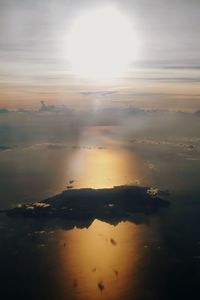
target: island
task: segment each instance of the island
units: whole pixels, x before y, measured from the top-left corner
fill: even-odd
[[[148,188],[150,187],[132,186],[115,186],[112,188],[105,188],[97,189],[89,188],[71,189],[65,190],[59,194],[41,201],[27,204],[23,204],[16,206],[16,207],[6,211],[8,216],[18,216],[36,218],[62,218],[68,220],[80,220],[80,221],[97,219],[104,220],[129,220],[133,214],[138,213],[149,215],[155,212],[160,208],[169,206],[170,202],[166,199],[160,198],[158,189]],[[163,191],[160,195],[166,195]]]

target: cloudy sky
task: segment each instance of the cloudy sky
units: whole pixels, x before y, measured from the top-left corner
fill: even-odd
[[[154,108],[185,109],[194,110],[200,108],[200,42],[199,38],[200,32],[200,20],[199,16],[200,6],[200,0],[117,0],[113,1],[77,0],[0,0],[0,107],[16,108],[21,107],[37,107],[40,100],[45,100],[53,104],[63,104],[83,106],[91,104],[96,101],[109,104],[118,103],[129,103],[146,108]],[[129,61],[129,69],[116,79],[96,80],[89,78],[83,78],[74,73],[67,56],[67,40],[71,27],[80,17],[108,6],[117,9],[123,17],[129,19],[133,32],[137,54],[133,61]]]

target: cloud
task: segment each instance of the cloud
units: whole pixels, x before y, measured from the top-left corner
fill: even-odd
[[[5,108],[0,108],[0,114],[9,113],[9,110]]]
[[[96,91],[92,92],[94,91],[89,91],[81,92],[80,94],[84,96],[91,96],[89,95],[94,96],[98,96],[103,97],[118,93],[118,91],[114,90],[110,90],[106,91],[107,90],[103,91]]]
[[[46,145],[47,148],[51,150],[63,149],[66,148],[66,145],[62,144],[50,144]]]
[[[11,150],[17,146],[12,146],[0,145],[0,151],[4,151]]]
[[[72,109],[70,109],[67,107],[63,105],[64,106],[49,105],[44,102],[46,101],[40,101],[41,105],[40,110],[39,108],[39,112],[44,112],[59,113],[72,113]]]

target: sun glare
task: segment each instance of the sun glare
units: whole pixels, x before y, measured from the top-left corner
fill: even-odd
[[[72,68],[72,70],[75,75],[91,79],[102,79],[120,77],[127,69],[130,63],[135,57],[135,46],[133,30],[128,18],[121,14],[120,11],[115,8],[106,7],[108,8],[101,8],[92,10],[82,15],[73,23],[68,35],[67,48],[67,58]]]

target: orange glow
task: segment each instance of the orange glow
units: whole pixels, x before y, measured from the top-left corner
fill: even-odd
[[[75,298],[81,300],[86,299],[90,300],[99,299],[126,299],[121,297],[126,295],[126,290],[133,287],[134,283],[137,284],[136,276],[138,259],[140,253],[142,228],[128,222],[123,222],[115,226],[95,220],[88,229],[76,229],[67,232],[63,231],[59,231],[59,238],[69,246],[67,248],[60,244],[59,249],[58,257],[60,257],[61,268],[61,272],[66,279],[67,287]],[[98,287],[99,282],[103,282],[104,288],[102,292]],[[61,282],[61,290],[64,290]],[[115,243],[114,245],[111,241],[111,238]]]
[[[117,150],[109,149],[82,149],[76,151],[69,165],[70,176],[76,179],[77,182],[76,187],[90,187],[95,188],[112,187],[117,185],[130,184],[135,184],[138,180],[140,176],[139,167],[140,161],[141,159],[134,154],[122,149]]]

